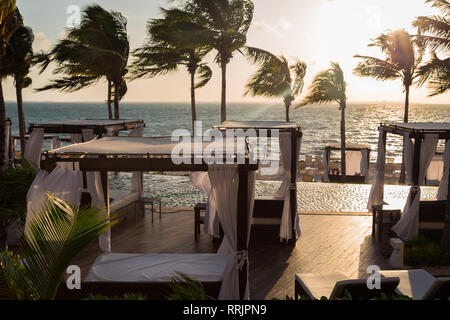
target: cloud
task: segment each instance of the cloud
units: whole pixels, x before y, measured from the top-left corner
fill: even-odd
[[[51,46],[51,43],[47,36],[44,32],[37,32],[35,35],[35,39],[33,45],[33,50],[37,52],[40,51],[46,51],[50,50]]]
[[[281,19],[276,22],[272,23],[270,23],[259,21],[254,21],[252,25],[256,30],[268,32],[274,34],[278,36],[282,35],[284,33],[289,32],[292,28],[292,23],[288,21],[285,19]]]

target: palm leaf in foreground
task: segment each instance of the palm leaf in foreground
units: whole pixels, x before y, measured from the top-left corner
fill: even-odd
[[[177,271],[178,277],[174,277],[169,285],[171,292],[167,299],[170,300],[215,300],[206,294],[202,285],[200,282],[193,279],[188,275]]]
[[[22,239],[23,258],[22,262],[24,270],[20,273],[16,273],[15,286],[22,289],[30,299],[54,299],[61,283],[66,269],[73,259],[86,247],[94,241],[111,226],[111,218],[103,216],[101,210],[93,207],[75,207],[64,201],[48,193],[48,200],[43,208],[30,223]],[[1,263],[0,274],[6,279],[15,273],[10,270],[11,264]]]

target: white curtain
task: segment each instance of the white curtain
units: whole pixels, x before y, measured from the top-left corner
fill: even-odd
[[[362,158],[361,162],[360,169],[361,174],[365,177],[364,182],[367,183],[369,178],[369,153],[367,149],[362,149],[361,152]]]
[[[329,149],[325,149],[323,156],[323,162],[324,170],[323,181],[327,183],[330,182],[329,175],[329,167],[328,158],[329,154],[327,150]]]
[[[238,165],[209,165],[209,175],[212,187],[213,194],[216,200],[217,208],[217,213],[221,222],[224,233],[224,238],[217,254],[226,254],[231,255],[230,263],[227,265],[223,282],[218,299],[225,300],[235,300],[240,299],[239,288],[239,270],[246,261],[248,265],[248,255],[247,251],[237,252],[237,230],[238,216],[237,207],[239,180]],[[248,198],[250,205],[254,199],[254,186],[255,178],[254,174],[249,174],[249,193]],[[248,206],[247,220],[250,228],[250,223],[253,205]],[[245,291],[245,299],[249,298],[248,267],[247,269],[247,287]]]
[[[346,151],[346,174],[349,175],[355,175],[361,173],[361,163],[363,158],[362,155],[361,151],[354,151],[348,150],[350,151]]]
[[[25,234],[30,235],[29,228],[31,222],[42,214],[43,207],[47,199],[47,193],[51,193],[56,197],[70,203],[74,206],[79,206],[80,204],[82,187],[82,173],[79,171],[70,170],[69,166],[63,167],[57,166],[51,173],[47,173],[44,169],[39,171],[27,194],[27,213],[25,227]]]
[[[279,142],[281,154],[283,159],[283,168],[284,178],[282,183],[276,194],[276,197],[284,197],[284,202],[280,230],[280,240],[284,239],[288,240],[293,238],[292,231],[291,211],[290,200],[290,191],[292,187],[296,189],[296,185],[291,185],[291,166],[292,162],[291,149],[291,140],[292,134],[288,132],[282,132],[280,135],[280,142]],[[295,163],[298,163],[299,154],[301,145],[301,137],[298,137],[296,147]],[[300,236],[300,229],[298,215],[296,215],[295,224],[296,236]]]
[[[376,167],[376,175],[370,191],[370,193],[367,208],[371,211],[374,206],[383,204],[384,190],[385,166],[385,162],[386,150],[385,151],[384,137],[385,133],[381,128],[379,134],[378,147],[378,151]]]
[[[104,195],[101,181],[101,177],[100,172],[86,172],[86,179],[87,189],[91,196],[91,205],[97,208],[102,210],[102,215],[109,217],[110,213],[109,210],[109,204],[107,207],[104,199]],[[109,227],[103,234],[99,236],[99,246],[103,252],[111,252],[111,231]],[[82,129],[82,137],[84,141],[89,141],[93,140],[96,136],[93,129]]]
[[[396,233],[398,237],[404,240],[408,240],[418,236],[419,224],[419,207],[421,194],[420,190],[420,186],[424,184],[425,177],[429,164],[434,156],[438,141],[438,135],[426,134],[422,143],[420,153],[420,164],[418,185],[413,185],[410,190],[405,206],[403,210],[401,219],[399,221],[392,229]],[[411,149],[414,155],[414,146],[407,146],[410,150],[406,150],[408,155],[405,154],[405,164],[408,172],[407,171],[408,177],[412,177],[413,159],[409,159],[410,156]],[[416,193],[413,201],[411,205],[412,194]],[[412,142],[408,144],[412,145]],[[410,161],[409,165],[406,165]]]
[[[190,178],[191,184],[197,189],[203,193],[208,197],[205,211],[204,222],[204,232],[219,239],[220,236],[219,218],[216,215],[216,208],[215,199],[212,191],[211,184],[208,172],[190,172]]]
[[[59,137],[53,137],[51,140],[51,147],[50,149],[52,150],[57,149],[61,147],[61,141]]]
[[[449,181],[450,163],[450,141],[449,139],[446,143],[443,157],[444,167],[443,173],[441,178],[438,190],[437,197],[438,200],[447,200],[448,186]]]
[[[143,172],[133,172],[132,174],[131,189],[131,193],[138,193],[139,198],[141,198],[144,196],[143,183]],[[131,137],[142,137],[144,132],[144,125],[143,124],[139,125],[134,129],[133,129],[129,135]]]
[[[39,168],[40,165],[41,151],[44,139],[44,129],[42,128],[34,128],[30,135],[30,136],[26,144],[25,152],[24,154],[24,158],[29,162]]]

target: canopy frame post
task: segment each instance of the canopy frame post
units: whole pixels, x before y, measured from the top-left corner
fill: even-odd
[[[412,178],[413,188],[412,195],[410,200],[410,204],[411,206],[417,194],[417,188],[419,188],[419,177],[420,169],[421,147],[423,138],[423,134],[420,134],[415,137],[414,146],[414,153]]]
[[[292,238],[288,240],[288,243],[295,246],[296,242],[296,236],[295,223],[297,212],[297,171],[297,160],[296,162],[297,156],[297,140],[298,136],[294,130],[291,134],[291,164],[290,199],[291,226]]]
[[[248,234],[249,215],[248,210],[248,177],[249,171],[242,166],[238,165],[239,182],[238,187],[237,230],[237,252],[247,252],[248,248],[247,244]],[[247,284],[247,271],[248,267],[246,259],[242,267],[239,271],[239,293],[242,300],[245,298],[245,292]]]

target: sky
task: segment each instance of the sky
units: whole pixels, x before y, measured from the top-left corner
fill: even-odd
[[[371,40],[386,31],[403,28],[414,34],[411,24],[415,17],[422,15],[430,15],[438,13],[422,0],[254,0],[255,8],[252,25],[247,36],[247,45],[267,50],[278,55],[284,55],[291,61],[298,59],[306,62],[308,66],[303,93],[298,100],[308,92],[308,88],[315,74],[328,68],[331,61],[338,61],[344,71],[347,84],[347,94],[349,102],[396,101],[403,101],[404,97],[401,80],[383,82],[356,76],[352,72],[358,61],[353,56],[357,54],[383,57],[378,49],[367,47]],[[109,10],[120,11],[128,20],[128,31],[132,50],[141,45],[146,37],[146,22],[150,19],[160,17],[159,7],[167,7],[172,4],[167,0],[99,0],[95,1],[75,0],[18,0],[18,6],[24,18],[25,24],[33,29],[35,36],[34,51],[48,50],[63,36],[67,27],[73,20],[75,10],[95,2]],[[123,102],[188,102],[190,98],[190,79],[184,67],[180,67],[178,72],[152,79],[138,80],[128,83],[128,92]],[[107,87],[105,82],[100,82],[96,85],[70,94],[56,91],[36,92],[32,89],[46,85],[50,79],[55,77],[50,69],[40,75],[34,69],[31,74],[33,81],[32,87],[24,90],[24,101],[73,101],[82,102],[106,100]],[[250,101],[267,101],[267,98],[244,97],[245,85],[257,66],[252,65],[240,53],[236,53],[228,67],[228,83],[227,100],[231,102]],[[205,102],[220,102],[220,87],[221,81],[220,70],[214,62],[214,51],[205,58],[213,70],[213,77],[209,84],[197,91],[197,100]],[[450,103],[450,94],[429,98],[426,87],[420,88],[414,87],[411,91],[411,101],[417,103]],[[8,101],[15,101],[15,93],[12,80],[7,80],[4,85],[5,96]]]

